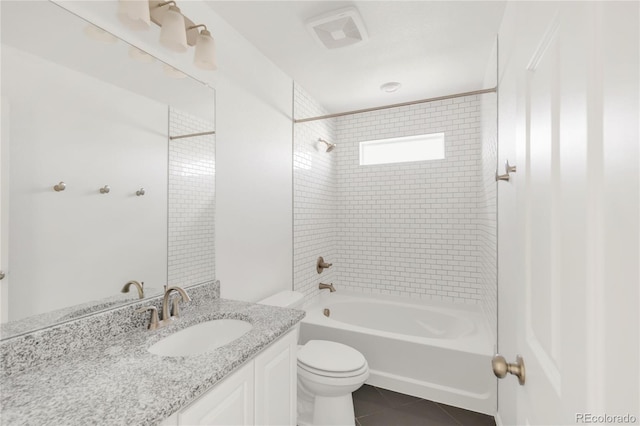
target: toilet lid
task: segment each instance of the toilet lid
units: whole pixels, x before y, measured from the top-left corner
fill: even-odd
[[[343,344],[335,342],[320,340],[312,340],[307,343],[297,353],[298,363],[302,367],[309,367],[308,370],[341,373],[355,372],[362,369],[366,365],[366,361],[363,355],[358,351],[353,348]]]

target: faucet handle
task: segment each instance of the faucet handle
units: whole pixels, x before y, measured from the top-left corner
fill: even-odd
[[[154,306],[145,306],[147,307],[142,307],[136,310],[136,313],[143,313],[149,310],[153,311],[152,312],[150,323],[149,322],[148,329],[150,330],[154,330],[158,328],[159,324],[159,320],[157,308]]]
[[[322,273],[324,269],[329,268],[332,266],[332,263],[326,263],[321,255],[320,257],[318,257],[316,264],[316,269],[318,274]]]

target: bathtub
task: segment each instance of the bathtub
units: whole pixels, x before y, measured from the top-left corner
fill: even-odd
[[[307,313],[301,324],[300,333],[301,344],[311,340],[329,340],[343,343],[358,349],[367,359],[370,369],[370,378],[366,383],[379,387],[462,408],[491,415],[496,413],[496,379],[491,370],[491,360],[494,344],[486,321],[477,307],[419,301],[386,296],[366,295],[339,291],[329,294],[323,294],[304,307]],[[322,312],[329,309],[329,318]]]

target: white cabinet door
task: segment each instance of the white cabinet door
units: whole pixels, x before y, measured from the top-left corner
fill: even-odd
[[[255,362],[255,425],[296,425],[296,400],[297,337],[296,328],[270,346],[256,357]]]
[[[179,425],[250,425],[254,424],[254,362],[250,361],[239,370],[230,375],[200,398],[178,414]]]

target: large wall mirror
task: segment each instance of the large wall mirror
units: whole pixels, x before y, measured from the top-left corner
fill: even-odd
[[[125,284],[132,280],[144,283],[144,297],[158,296],[166,284],[187,286],[215,280],[214,245],[215,179],[214,90],[49,1],[3,1],[1,5],[2,127],[2,184],[2,267],[7,276],[1,282],[2,339],[139,300],[140,294],[133,285],[128,293],[121,293]]]

